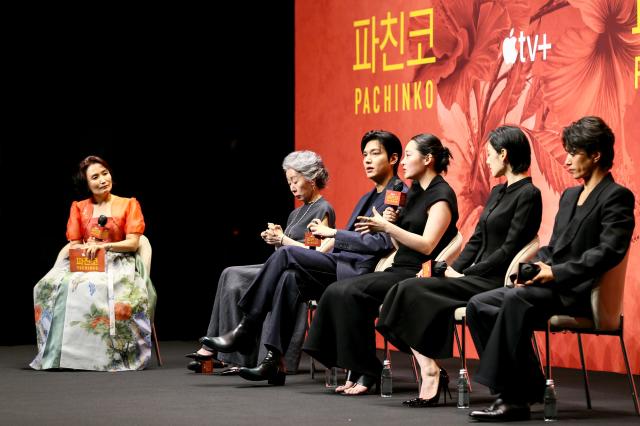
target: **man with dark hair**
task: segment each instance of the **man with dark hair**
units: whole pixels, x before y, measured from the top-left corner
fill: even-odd
[[[384,211],[385,190],[399,186],[406,191],[406,187],[395,174],[402,152],[402,147],[398,138],[388,131],[370,131],[365,134],[361,144],[365,174],[375,183],[375,188],[364,195],[356,205],[348,222],[346,230],[337,230],[324,225],[320,220],[310,221],[309,228],[314,235],[325,239],[325,243],[316,251],[294,246],[284,246],[272,254],[238,304],[245,316],[238,326],[223,336],[201,338],[201,343],[210,349],[221,352],[236,352],[254,341],[262,323],[270,311],[271,317],[263,325],[262,341],[267,349],[267,354],[262,362],[255,368],[240,368],[239,375],[248,380],[267,380],[274,384],[284,384],[284,376],[279,366],[280,358],[290,343],[296,310],[301,301],[319,298],[327,286],[337,280],[372,272],[380,257],[392,250],[392,242],[386,233],[374,233],[362,234],[355,231],[354,225],[358,216],[371,216],[374,206],[377,211]]]
[[[621,262],[627,253],[634,228],[634,195],[626,188],[616,183],[609,171],[613,163],[614,134],[604,121],[597,117],[585,117],[564,128],[562,139],[567,155],[565,164],[572,177],[583,180],[583,185],[568,188],[561,196],[552,234],[548,246],[540,248],[533,261],[540,267],[540,272],[531,280],[512,288],[500,288],[474,296],[467,305],[467,319],[475,345],[480,355],[480,364],[474,378],[501,396],[488,408],[471,412],[470,417],[480,421],[501,421],[524,420],[530,417],[529,404],[542,401],[545,379],[531,344],[533,329],[543,324],[554,314],[592,316],[590,300],[592,290],[601,275]]]

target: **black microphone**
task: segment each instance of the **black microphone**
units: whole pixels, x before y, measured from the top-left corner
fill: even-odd
[[[100,215],[98,219],[98,225],[103,228],[107,224],[108,218],[104,215]]]
[[[387,206],[395,207],[395,210],[398,210],[405,205],[406,201],[406,193],[402,192],[404,188],[404,184],[402,180],[397,179],[393,185],[391,190],[387,190],[385,194],[385,201],[384,201]]]

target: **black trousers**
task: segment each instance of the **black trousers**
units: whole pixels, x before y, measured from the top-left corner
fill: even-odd
[[[389,290],[384,300],[377,326],[378,331],[399,349],[410,353],[410,347],[426,356],[436,359],[448,358],[452,356],[454,333],[454,313],[457,308],[464,307],[472,296],[502,286],[502,281],[495,277],[464,276],[457,278],[413,278],[402,281]]]
[[[543,285],[509,288],[502,287],[472,297],[467,306],[466,317],[476,347],[480,356],[480,363],[474,379],[478,382],[490,388],[493,393],[501,393],[504,399],[515,402],[542,402],[545,383],[545,378],[532,345],[531,339],[534,329],[544,327],[548,319],[555,314],[591,315],[589,304],[584,302],[568,307],[564,306],[552,285]]]
[[[336,258],[331,254],[327,254],[295,246],[285,246],[275,251],[265,263],[253,282],[245,292],[238,303],[238,307],[252,320],[256,322],[262,322],[270,311],[271,313],[270,321],[263,325],[262,343],[270,350],[274,350],[282,354],[289,345],[295,324],[298,305],[302,301],[319,298],[327,286],[336,280]]]
[[[303,350],[327,367],[337,366],[375,377],[381,376],[382,365],[376,354],[374,321],[378,316],[380,306],[388,290],[398,282],[415,275],[416,271],[397,270],[370,273],[336,282],[329,286],[318,303],[318,308],[307,337]]]

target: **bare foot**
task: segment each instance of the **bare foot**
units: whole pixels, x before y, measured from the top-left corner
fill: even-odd
[[[368,393],[369,389],[369,388],[363,385],[356,383],[356,384],[343,392],[343,394],[348,395],[359,395]]]
[[[438,371],[438,374],[432,375],[422,373],[422,382],[419,395],[419,398],[424,399],[430,399],[435,396],[438,389],[440,376]]]
[[[344,385],[339,386],[335,388],[335,392],[338,393],[342,393],[351,388],[355,385],[355,382],[348,380],[347,380]]]

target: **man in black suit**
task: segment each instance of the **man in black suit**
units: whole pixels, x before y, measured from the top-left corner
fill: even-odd
[[[553,314],[592,316],[590,301],[591,291],[602,273],[614,267],[623,260],[629,247],[634,227],[634,195],[626,188],[616,183],[610,173],[614,155],[614,135],[605,122],[597,117],[584,117],[563,129],[562,141],[568,154],[564,164],[574,178],[583,180],[583,185],[566,189],[561,197],[549,245],[539,250],[533,261],[540,267],[540,272],[531,280],[512,288],[502,288],[479,294],[470,300],[467,307],[467,321],[480,356],[480,364],[474,379],[501,395],[488,409],[470,412],[470,417],[480,421],[497,421],[524,420],[530,417],[529,404],[542,401],[545,379],[531,344],[531,336],[536,325],[544,324]]]

